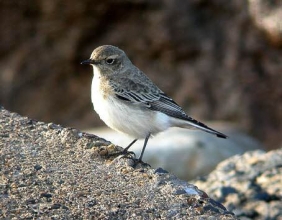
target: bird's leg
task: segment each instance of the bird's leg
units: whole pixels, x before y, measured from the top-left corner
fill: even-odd
[[[146,146],[148,141],[151,134],[149,133],[146,137],[144,143],[142,151],[140,156],[138,160],[139,163],[142,163],[142,159]]]
[[[123,153],[126,153],[128,150],[138,139],[134,139],[123,151]]]
[[[135,155],[133,156],[136,157],[135,153],[132,151],[128,151],[128,149],[139,139],[134,139],[122,152],[122,154],[126,155],[131,154]],[[122,157],[126,157],[128,156],[124,156]]]

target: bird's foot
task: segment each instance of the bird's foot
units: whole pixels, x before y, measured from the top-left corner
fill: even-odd
[[[141,160],[140,161],[140,157],[139,159],[132,159],[133,161],[133,165],[132,166],[133,168],[137,168],[139,164],[141,167],[149,167],[147,166],[151,167],[150,164],[146,163]]]
[[[115,154],[111,154],[111,156],[115,155],[119,156],[115,159],[119,159],[123,158],[128,159],[132,161],[130,164],[133,168],[137,168],[139,164],[140,165],[143,167],[146,166],[152,167],[149,164],[142,161],[142,158],[138,158],[137,160],[136,155],[133,151],[124,150],[121,152],[119,152]]]
[[[123,150],[122,153],[121,151],[122,157],[120,158],[126,158],[136,160],[136,154],[132,151]]]

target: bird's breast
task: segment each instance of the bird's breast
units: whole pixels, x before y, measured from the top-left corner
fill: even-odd
[[[145,138],[149,133],[154,134],[164,130],[169,127],[169,118],[165,114],[152,111],[148,109],[143,106],[136,104],[129,103],[125,101],[118,99],[115,95],[112,88],[109,85],[101,76],[95,76],[95,74],[92,83],[91,96],[95,111],[96,111],[99,116],[107,125],[113,129],[129,135],[136,138]]]

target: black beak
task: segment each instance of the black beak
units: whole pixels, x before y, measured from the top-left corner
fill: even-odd
[[[89,59],[84,61],[83,61],[79,64],[86,65],[94,64],[94,60]]]

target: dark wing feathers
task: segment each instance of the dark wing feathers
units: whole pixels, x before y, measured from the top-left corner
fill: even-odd
[[[186,114],[179,105],[170,98],[163,93],[160,94],[160,99],[156,101],[151,102],[149,108],[152,110],[159,111],[172,117],[184,120],[190,123],[191,125],[208,132],[217,135],[217,137],[223,138],[227,138],[227,136],[219,132],[196,120]]]
[[[127,78],[122,80],[124,85],[125,83],[126,87],[126,88],[121,89],[119,83],[119,86],[114,83],[116,82],[112,82],[111,84],[117,97],[123,100],[133,102],[131,103],[140,104],[145,104],[146,106],[150,104],[150,102],[154,101],[159,99],[159,95],[160,91],[157,87],[151,87],[147,85],[140,83],[133,82],[133,81]]]
[[[186,114],[178,104],[176,103],[170,98],[163,93],[160,93],[160,95],[159,99],[151,102],[150,103],[149,109],[156,111],[159,111],[173,117],[186,120],[188,116]]]
[[[208,132],[216,135],[221,138],[226,138],[227,136],[215,130],[196,120],[187,115],[177,103],[175,102],[164,93],[156,87],[152,88],[146,85],[133,83],[129,78],[125,80],[130,84],[127,84],[128,88],[127,90],[121,89],[113,84],[113,87],[116,94],[116,97],[124,101],[130,102],[134,104],[138,104],[150,109],[154,111],[158,111],[172,117],[184,120],[191,124],[191,125]],[[135,87],[134,89],[130,89],[130,85]]]

